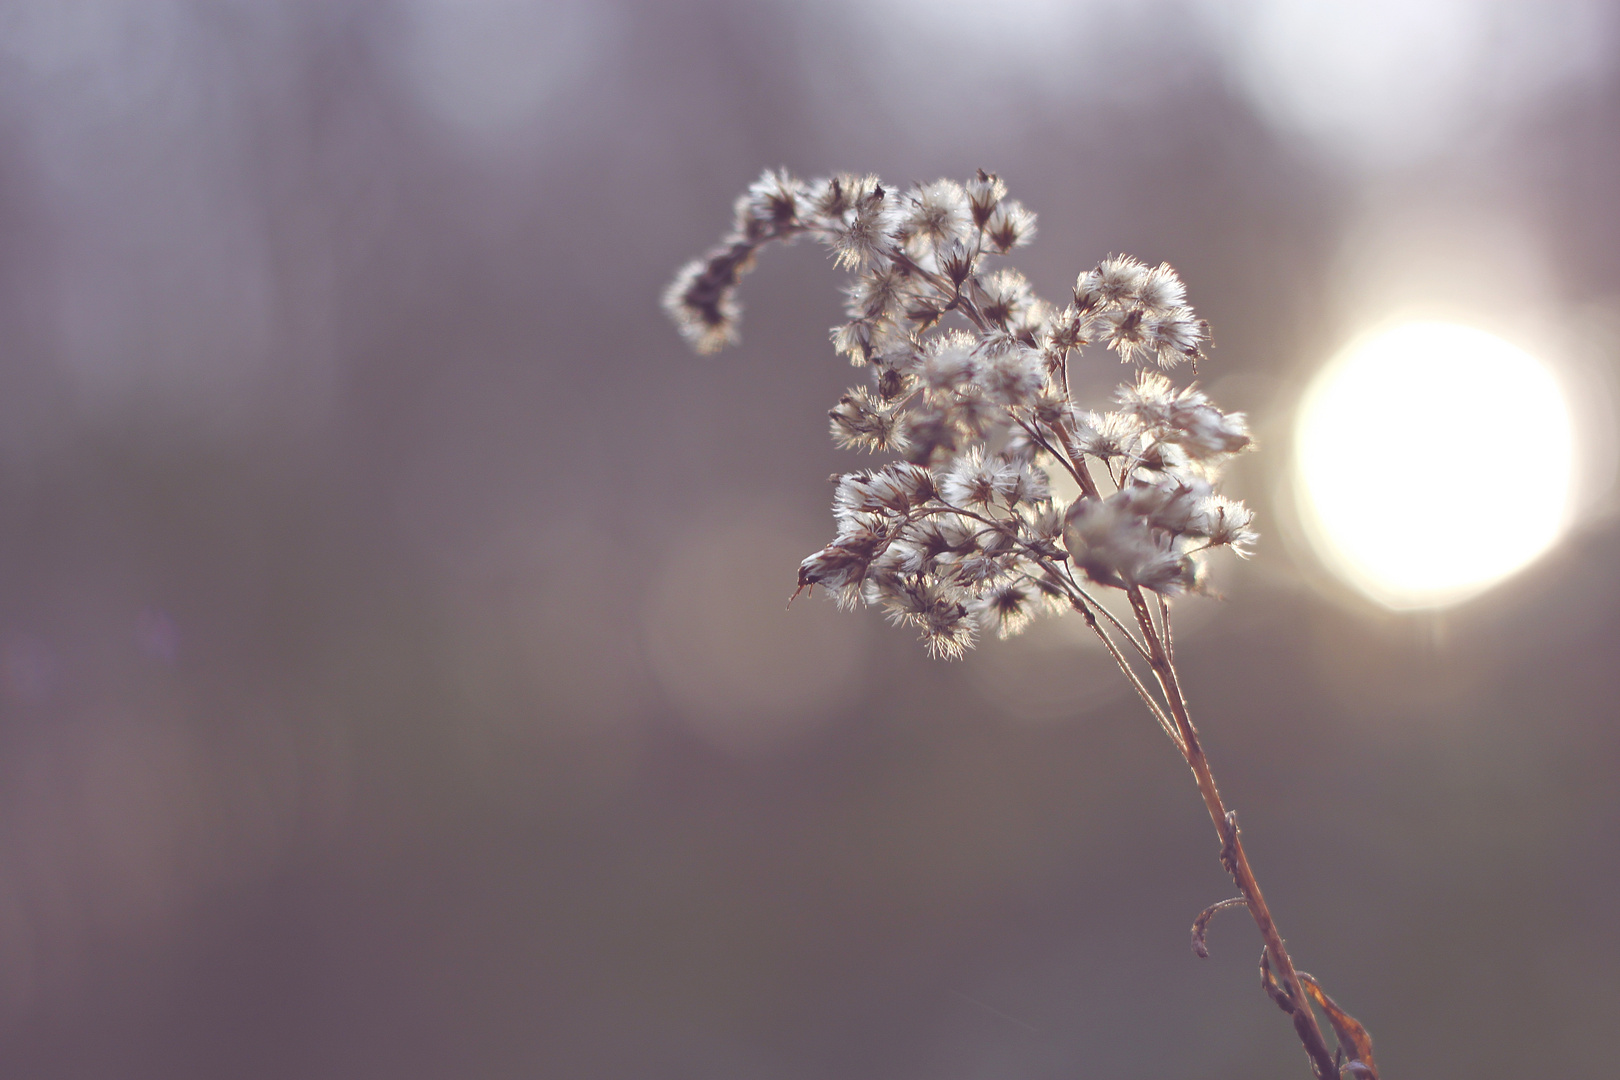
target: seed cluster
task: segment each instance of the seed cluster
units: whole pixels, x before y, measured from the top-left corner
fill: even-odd
[[[1076,609],[1091,618],[1104,611],[1091,588],[1149,590],[1163,597],[1202,588],[1205,552],[1223,546],[1245,556],[1255,539],[1250,510],[1215,491],[1222,464],[1252,444],[1242,413],[1223,413],[1195,386],[1178,387],[1162,372],[1199,361],[1208,328],[1185,303],[1185,288],[1173,269],[1116,256],[1079,275],[1069,302],[1059,309],[1036,296],[1023,274],[997,261],[1034,238],[1036,216],[1008,196],[1002,180],[982,171],[965,184],[944,180],[899,190],[872,176],[840,175],[806,182],[770,169],[737,201],[734,227],[720,245],[682,268],[664,296],[664,306],[693,348],[708,353],[737,340],[739,282],[763,245],[810,236],[832,250],[836,264],[855,275],[846,290],[845,322],[831,330],[835,349],[871,376],[829,411],[831,435],[839,445],[895,458],[889,464],[836,477],[834,539],[800,564],[799,588],[824,587],[845,607],[864,601],[919,631],[933,655],[958,658],[980,632],[1017,633],[1038,613]],[[1141,369],[1119,389],[1111,410],[1084,411],[1070,398],[1069,366],[1103,348]],[[1053,476],[1072,479],[1070,501],[1053,491]]]

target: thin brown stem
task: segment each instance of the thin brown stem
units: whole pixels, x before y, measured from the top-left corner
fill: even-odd
[[[1105,629],[1096,619],[1090,605],[1071,595],[1071,602],[1089,627],[1099,638],[1158,723],[1177,748],[1186,756],[1186,747],[1177,728],[1112,640]]]
[[[1101,613],[1131,644],[1145,660],[1151,661],[1151,655],[1146,647],[1126,625],[1095,597],[1071,579],[1074,590]]]
[[[1083,495],[1092,499],[1100,499],[1099,489],[1091,475],[1083,454],[1071,447],[1071,454],[1075,454],[1076,477],[1081,487]],[[1064,432],[1066,444],[1068,440],[1068,433]]]
[[[1189,713],[1170,657],[1154,626],[1151,612],[1139,586],[1127,590],[1136,619],[1150,649],[1150,662],[1185,747],[1184,755],[1191,769],[1222,844],[1223,861],[1244,898],[1265,943],[1266,951],[1293,1006],[1291,1015],[1295,1030],[1310,1058],[1318,1080],[1337,1080],[1338,1071],[1296,970],[1268,908],[1241,843],[1235,819],[1226,810]]]
[[[1157,597],[1164,644],[1167,657],[1173,668],[1175,661],[1175,654],[1171,626],[1169,600],[1162,594],[1156,594]]]
[[[987,328],[985,319],[971,298],[965,295],[959,287],[948,288],[945,279],[935,273],[928,271],[898,248],[883,252],[898,265],[928,282],[946,301],[946,311],[953,308],[960,311],[981,332]]]
[[[1075,478],[1076,482],[1080,484],[1080,477],[1076,465],[1070,461],[1067,455],[1058,451],[1044,437],[1040,435],[1036,427],[1024,419],[1014,414],[1014,420],[1029,436],[1035,443],[1050,454]]]

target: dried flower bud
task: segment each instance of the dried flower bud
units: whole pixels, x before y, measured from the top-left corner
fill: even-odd
[[[899,214],[888,191],[871,176],[840,187],[848,206],[838,215],[828,215],[828,227],[824,238],[835,253],[835,264],[846,269],[861,270],[885,258],[894,243],[893,234],[899,224]]]
[[[1025,347],[1016,347],[993,355],[976,373],[976,380],[990,398],[998,403],[1009,406],[1027,404],[1042,390],[1046,381],[1046,368],[1041,352]]]
[[[1115,257],[1106,260],[1078,278],[1074,291],[1076,305],[1083,313],[1105,306],[1121,306],[1135,301],[1147,276],[1147,268],[1138,260],[1128,257]]]
[[[924,384],[934,393],[947,395],[963,387],[973,379],[979,367],[979,360],[976,354],[977,341],[972,335],[959,331],[953,331],[929,341],[919,359],[919,374]]]
[[[945,501],[952,506],[986,508],[991,506],[999,495],[1012,481],[1012,466],[995,459],[987,459],[982,448],[975,446],[958,457],[942,480],[941,493]]]
[[[1168,263],[1161,263],[1158,267],[1145,271],[1141,276],[1136,292],[1136,297],[1140,304],[1151,312],[1167,312],[1180,308],[1185,304],[1186,290],[1178,275]]]
[[[1252,548],[1258,536],[1252,529],[1253,512],[1242,503],[1215,494],[1204,500],[1198,512],[1197,531],[1207,538],[1209,546],[1227,546],[1242,559],[1252,556]]]
[[[986,239],[997,252],[1005,254],[1014,248],[1030,243],[1034,238],[1036,230],[1036,215],[1015,201],[1008,201],[1001,204],[992,214],[984,226]]]
[[[1192,386],[1177,391],[1166,377],[1143,371],[1135,384],[1122,387],[1118,396],[1121,403],[1143,426],[1154,430],[1163,441],[1179,444],[1193,460],[1205,460],[1242,451],[1252,444],[1243,413],[1224,413],[1213,406],[1202,392]]]
[[[1007,192],[1006,184],[995,175],[988,173],[981,169],[966,187],[966,193],[969,200],[974,226],[983,229]]]
[[[1094,583],[1117,587],[1138,586],[1162,593],[1183,592],[1195,582],[1198,571],[1190,558],[1176,549],[1170,536],[1153,528],[1148,518],[1137,512],[1125,491],[1101,500],[1080,499],[1069,508],[1063,538],[1071,559]]]
[[[949,280],[954,287],[959,289],[973,273],[975,262],[974,251],[958,240],[953,240],[939,255],[940,272]]]
[[[968,604],[968,609],[975,622],[984,630],[994,630],[999,638],[1005,639],[1021,632],[1032,619],[1039,596],[1038,591],[1025,582],[1006,582],[992,586]]]
[[[937,249],[966,241],[973,226],[968,199],[962,186],[952,181],[942,179],[931,184],[913,188],[903,198],[898,226],[904,236],[916,238]]]
[[[682,267],[663,295],[663,306],[693,349],[706,355],[736,342],[741,309],[736,297],[736,286],[741,277],[751,267],[754,248],[745,241],[713,249],[706,258],[692,261]]]
[[[833,438],[840,447],[857,449],[875,453],[881,451],[903,452],[906,446],[904,414],[890,403],[876,397],[864,387],[851,389],[828,414]]]
[[[738,201],[736,208],[736,231],[754,242],[785,235],[799,224],[800,209],[808,202],[809,188],[782,169],[774,170],[767,169]]]
[[[1027,279],[1015,269],[1003,268],[994,272],[980,287],[981,294],[980,311],[984,318],[997,325],[1004,327],[1015,322],[1034,303],[1034,294]]]

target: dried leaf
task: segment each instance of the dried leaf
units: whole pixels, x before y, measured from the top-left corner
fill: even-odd
[[[1379,1080],[1373,1053],[1371,1037],[1363,1025],[1341,1009],[1321,988],[1316,979],[1306,973],[1298,972],[1299,978],[1307,994],[1327,1015],[1336,1035],[1340,1050],[1349,1057],[1341,1069],[1341,1076],[1347,1073],[1355,1080]]]

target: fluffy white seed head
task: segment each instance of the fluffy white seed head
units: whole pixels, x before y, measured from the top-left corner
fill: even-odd
[[[965,190],[953,181],[942,179],[929,184],[915,187],[902,196],[899,228],[904,236],[916,239],[926,245],[924,250],[941,248],[968,241],[973,227],[972,213]]]
[[[978,633],[1016,634],[1034,613],[1088,606],[1074,582],[1171,594],[1199,589],[1204,552],[1224,546],[1245,557],[1254,542],[1251,511],[1215,491],[1221,465],[1252,442],[1242,413],[1224,413],[1194,386],[1181,387],[1156,371],[1199,360],[1207,329],[1186,304],[1186,288],[1172,268],[1115,255],[1077,277],[1072,304],[1054,311],[1012,267],[987,265],[1032,239],[1036,220],[993,174],[981,172],[962,185],[946,179],[896,190],[872,176],[842,174],[806,183],[781,170],[767,170],[737,202],[733,231],[701,259],[684,266],[665,294],[664,305],[689,343],[710,352],[737,338],[739,283],[763,245],[809,235],[828,247],[851,279],[845,293],[845,321],[831,331],[834,349],[870,374],[870,383],[850,389],[827,414],[831,436],[839,446],[902,459],[834,478],[834,539],[800,563],[799,589],[825,588],[843,605],[879,605],[894,622],[916,629],[934,656],[958,657]],[[1077,366],[1103,360],[1100,345],[1144,367],[1107,411],[1078,408],[1069,391]],[[1052,476],[1072,476],[1082,493],[1070,503],[1053,496]]]
[[[969,199],[971,215],[975,226],[983,228],[1007,194],[1006,185],[1000,178],[981,169],[966,185],[966,193]]]
[[[949,505],[967,508],[989,508],[1007,487],[1013,483],[1014,467],[994,458],[987,458],[982,446],[975,446],[957,457],[943,477],[940,487],[941,495]]]
[[[980,366],[977,354],[978,341],[970,334],[960,331],[952,331],[928,341],[919,359],[919,373],[925,385],[937,394],[948,395],[964,387],[973,380]]]

